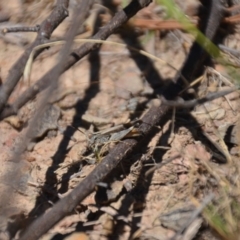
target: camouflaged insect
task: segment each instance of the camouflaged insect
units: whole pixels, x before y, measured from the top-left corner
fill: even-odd
[[[125,128],[123,124],[121,124],[108,129],[93,133],[89,140],[89,145],[97,157],[101,151],[102,146],[107,144],[108,143],[121,141],[123,139],[127,137],[135,137],[141,135],[135,126],[128,127],[130,128]]]

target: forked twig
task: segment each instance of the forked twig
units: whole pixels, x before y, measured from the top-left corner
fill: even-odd
[[[108,38],[112,34],[124,23],[130,19],[131,17],[135,15],[137,11],[151,3],[152,0],[136,0],[138,1],[133,1],[126,7],[121,11],[117,12],[110,22],[100,29],[92,38],[94,40],[104,40]],[[4,110],[0,116],[0,119],[3,119],[8,116],[16,114],[19,109],[30,100],[36,96],[40,92],[48,86],[48,83],[51,82],[52,74],[51,76],[51,71],[49,71],[31,87],[26,90],[13,104],[13,105],[8,108],[4,109]],[[83,57],[89,53],[93,49],[100,46],[102,44],[92,42],[94,43],[86,43],[79,48],[74,50],[68,58],[61,73],[65,72],[67,70],[80,60]]]
[[[28,59],[30,54],[34,48],[35,47],[49,40],[53,31],[57,28],[60,23],[68,16],[68,9],[67,11],[69,0],[58,0],[56,6],[52,12],[40,25],[39,29],[38,34],[34,42],[29,46],[12,67],[9,72],[9,74],[6,80],[0,89],[0,111],[1,113],[6,104],[10,95],[16,86],[22,75],[23,71],[23,70]],[[40,49],[35,55],[34,57],[36,57],[45,49]]]

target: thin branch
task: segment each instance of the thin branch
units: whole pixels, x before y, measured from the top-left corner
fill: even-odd
[[[229,53],[238,59],[240,58],[240,51],[232,48],[230,48],[221,44],[218,45],[218,46],[223,52],[228,53]]]
[[[122,24],[126,22],[133,16],[141,9],[145,7],[152,2],[150,0],[136,0],[138,1],[133,1],[126,7],[122,10],[117,13],[110,22],[100,29],[98,33],[97,32],[91,39],[96,39],[105,40],[119,28]],[[46,88],[51,80],[52,76],[50,70],[39,80],[31,87],[26,90],[12,105],[5,109],[0,116],[0,120],[12,115],[17,114],[18,110],[30,100],[34,98],[37,94]],[[75,50],[74,50],[67,60],[62,73],[67,70],[71,67],[83,57],[88,54],[91,50],[100,46],[102,44],[96,43],[87,43]]]
[[[186,108],[190,108],[194,107],[199,104],[202,104],[206,102],[211,101],[218,98],[225,96],[237,90],[237,89],[238,88],[234,87],[232,88],[218,92],[209,93],[208,95],[202,98],[185,101],[182,99],[174,101],[172,100],[166,100],[162,95],[160,98],[162,102],[162,104],[166,105],[170,107]]]
[[[145,177],[147,177],[155,171],[160,168],[161,168],[171,162],[177,158],[181,157],[181,155],[177,154],[179,155],[176,155],[172,157],[171,157],[164,161],[160,163],[155,165],[155,166],[151,168],[145,173]]]
[[[43,111],[44,111],[51,94],[53,90],[57,88],[58,79],[61,73],[61,70],[65,62],[64,60],[64,56],[69,54],[73,40],[77,32],[79,26],[83,25],[84,22],[94,1],[95,0],[90,0],[86,1],[83,1],[75,8],[73,16],[74,20],[71,25],[67,34],[66,43],[63,47],[59,54],[59,60],[57,64],[53,67],[51,71],[52,77],[52,81],[49,82],[49,87],[47,90],[39,100],[39,106],[37,110],[31,120],[27,129],[23,132],[21,140],[18,144],[16,149],[13,154],[11,160],[18,164],[22,160],[20,157],[29,142],[34,136],[34,130],[36,127],[36,122],[41,120]],[[14,176],[16,177],[20,167],[16,167],[7,172],[4,178],[8,179]],[[1,206],[7,205],[3,202],[7,200],[0,199],[1,203]],[[9,192],[9,188],[4,191]],[[11,192],[10,197],[11,199]],[[39,239],[38,238],[33,239]]]
[[[179,239],[179,235],[180,237],[184,232],[191,224],[201,213],[204,209],[215,197],[214,193],[211,193],[204,197],[204,198],[198,208],[196,208],[193,212],[191,216],[188,220],[181,228],[171,239],[171,240],[175,240]]]
[[[78,29],[84,22],[93,4],[94,0],[85,0],[78,4],[74,11],[73,16],[74,21],[72,23],[66,35],[66,42],[60,52],[58,57],[59,61],[49,72],[51,79],[48,83],[49,88],[47,90],[39,100],[38,108],[31,120],[25,134],[23,138],[22,144],[19,144],[15,156],[13,156],[13,160],[17,156],[21,155],[25,149],[29,142],[34,136],[34,132],[35,126],[37,121],[41,121],[42,114],[44,110],[53,91],[57,89],[59,76],[60,76],[65,63],[65,56],[68,56],[70,52],[72,44]]]
[[[8,76],[6,80],[0,89],[0,111],[1,113],[3,109],[7,102],[10,95],[14,89],[21,77],[26,63],[31,52],[32,52],[33,48],[39,45],[44,43],[50,39],[52,33],[58,26],[68,15],[68,9],[67,11],[69,0],[58,0],[55,8],[52,12],[41,24],[39,29],[38,34],[35,40],[25,51],[17,61],[12,67],[9,72]],[[36,57],[45,49],[41,49],[35,54],[35,58]]]
[[[52,209],[41,216],[32,224],[20,239],[21,240],[33,240],[37,239],[41,236],[65,216],[72,212],[75,207],[86,197],[93,191],[98,182],[104,179],[118,164],[124,157],[128,156],[131,152],[133,148],[139,142],[135,139],[128,139],[124,141],[119,143],[104,159],[70,194],[63,198],[58,202],[54,205]],[[159,108],[155,107],[156,108],[151,109],[148,114],[142,119],[143,123],[141,124],[139,129],[143,130],[143,135],[148,134],[153,124],[157,124],[157,122],[162,115],[163,112],[159,111]],[[148,118],[149,114],[157,116],[154,118]]]
[[[33,27],[22,26],[20,27],[11,27],[2,29],[2,33],[4,34],[14,32],[38,32],[40,30],[40,26],[38,25],[37,25]]]

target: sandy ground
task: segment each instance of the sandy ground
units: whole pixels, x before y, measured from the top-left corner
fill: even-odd
[[[169,239],[184,228],[188,239],[219,239],[210,228],[212,224],[207,213],[190,221],[191,217],[210,193],[214,193],[217,199],[213,211],[217,212],[225,222],[226,205],[234,202],[239,206],[237,190],[239,174],[238,152],[239,110],[239,92],[233,92],[227,96],[196,107],[192,111],[178,109],[175,116],[170,112],[164,124],[156,127],[155,135],[140,149],[136,151],[117,168],[105,181],[107,188],[100,187],[80,204],[71,215],[65,218],[45,235],[42,239],[68,239],[70,233],[76,233],[71,239],[118,239],[145,239]],[[18,229],[27,225],[29,221],[45,211],[77,185],[92,171],[105,155],[103,147],[98,147],[98,158],[93,154],[89,137],[92,130],[97,131],[140,118],[150,107],[159,103],[159,99],[151,95],[153,91],[146,78],[150,76],[155,78],[155,88],[159,85],[158,78],[167,81],[175,76],[176,71],[162,63],[144,60],[141,68],[131,56],[126,47],[111,46],[106,44],[98,51],[93,52],[90,57],[86,57],[61,76],[58,88],[49,99],[49,107],[37,126],[35,141],[30,144],[18,163],[11,161],[14,151],[21,140],[21,135],[33,113],[38,110],[36,99],[26,104],[17,115],[0,122],[1,181],[0,185],[1,201],[1,239],[10,239],[9,230],[18,235]],[[144,30],[140,37],[136,39],[145,50],[169,63],[179,70],[192,43],[192,37],[178,30],[166,32]],[[0,10],[10,14],[10,20],[0,24],[0,28],[6,24],[35,24],[40,22],[52,8],[52,1],[41,1],[37,4],[32,1],[21,6],[21,1],[10,0],[0,6]],[[0,37],[0,62],[1,76],[3,83],[13,64],[20,56],[26,47],[35,38],[35,33],[12,33]],[[9,101],[13,102],[31,85],[48,71],[56,61],[60,47],[55,46],[41,54],[33,64],[30,82],[20,81]],[[217,64],[214,69],[208,68],[203,76],[197,96],[203,97],[208,93],[229,87],[232,84],[224,80],[223,75],[230,79],[225,67]],[[53,34],[53,38],[62,38],[71,20],[67,19]],[[167,164],[158,168],[151,174],[146,173],[150,168],[177,155],[179,156]],[[134,39],[124,39],[117,35],[112,35],[109,40],[123,43]],[[238,215],[233,208],[230,217],[238,230]],[[237,47],[237,35],[232,35],[228,43]],[[234,126],[235,131],[230,133],[231,143],[227,142],[227,131]],[[113,143],[107,142],[104,148],[112,147]],[[157,7],[153,4],[147,11],[152,11]],[[222,163],[227,159],[231,159],[230,164]],[[191,0],[181,7],[186,8]],[[33,14],[34,9],[40,10]],[[228,189],[225,193],[223,187]]]

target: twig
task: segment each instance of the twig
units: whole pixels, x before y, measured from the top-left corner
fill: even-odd
[[[164,161],[156,165],[148,170],[145,174],[146,178],[149,174],[151,174],[156,170],[171,162],[175,159],[181,157],[181,155],[176,155],[172,157],[171,157]]]
[[[105,40],[118,29],[121,25],[127,21],[133,16],[142,8],[148,5],[152,0],[137,0],[136,2],[132,1],[124,10],[120,11],[114,16],[110,22],[100,29],[98,33],[97,32],[91,39],[96,39]],[[26,90],[11,106],[5,109],[0,116],[0,119],[3,119],[8,116],[16,114],[20,108],[30,100],[36,96],[39,92],[46,88],[51,80],[52,75],[49,71],[31,87]],[[67,70],[71,67],[83,57],[89,53],[93,49],[102,45],[98,43],[87,43],[77,49],[75,49],[69,57],[63,69],[62,68],[62,73]]]
[[[58,79],[60,75],[65,62],[64,56],[68,55],[70,51],[73,40],[77,32],[79,26],[81,26],[84,22],[94,1],[90,0],[88,1],[82,1],[76,8],[73,15],[74,20],[68,31],[66,38],[66,43],[62,49],[59,54],[59,60],[57,64],[52,68],[51,72],[52,78],[48,85],[50,85],[46,92],[43,95],[39,101],[39,106],[36,112],[32,118],[27,129],[23,134],[21,141],[18,145],[16,151],[14,152],[11,160],[17,163],[17,162],[21,160],[20,157],[29,141],[34,137],[34,130],[37,121],[41,120],[42,114],[46,106],[51,94],[53,90],[57,88]],[[16,176],[16,172],[20,169],[16,168],[8,172],[4,177],[8,178],[10,176]],[[26,233],[26,239],[31,239],[28,236],[28,230]],[[0,205],[5,205],[2,201]],[[33,239],[38,239],[38,237],[33,237]],[[32,233],[30,229],[30,236]],[[5,190],[6,191],[9,189]],[[24,235],[23,238],[24,240]]]
[[[66,38],[66,42],[62,49],[61,50],[58,58],[59,60],[57,64],[51,69],[49,73],[52,75],[51,80],[48,84],[49,88],[47,90],[43,95],[40,100],[40,103],[38,108],[31,120],[28,128],[24,137],[24,145],[20,145],[18,149],[18,154],[22,154],[25,149],[26,144],[33,138],[32,133],[34,133],[35,124],[36,122],[41,120],[42,114],[43,111],[48,102],[53,91],[57,89],[59,76],[60,76],[65,63],[65,56],[68,56],[75,36],[79,27],[79,26],[83,25],[84,22],[94,1],[95,0],[89,0],[87,1],[83,1],[78,5],[74,11],[73,16],[74,21],[73,22],[67,33]]]
[[[84,22],[86,18],[93,3],[93,0],[83,1],[78,5],[74,11],[73,16],[74,21],[73,22],[67,33],[66,40],[65,44],[61,50],[58,57],[59,61],[49,72],[51,75],[51,80],[48,84],[49,88],[47,90],[43,95],[39,101],[38,108],[31,120],[24,136],[23,137],[23,143],[18,146],[16,153],[13,159],[18,155],[18,156],[22,154],[30,140],[34,137],[34,129],[37,121],[40,121],[44,110],[53,91],[53,90],[57,89],[58,85],[58,79],[61,73],[65,63],[65,56],[69,55],[73,41],[78,29]]]
[[[236,50],[237,49],[230,48],[221,44],[218,45],[218,46],[223,52],[228,53],[232,55],[238,59],[240,58],[240,51]]]
[[[175,240],[178,239],[178,236],[182,235],[188,226],[191,225],[191,224],[199,215],[210,202],[214,199],[215,195],[212,193],[210,193],[210,194],[206,196],[203,200],[201,204],[192,214],[188,221],[181,228],[171,239],[171,240]]]
[[[4,34],[12,32],[38,32],[40,30],[40,26],[38,25],[37,25],[33,27],[21,26],[23,27],[11,27],[2,29],[2,33]]]
[[[162,20],[156,19],[158,20],[152,19],[135,19],[130,23],[132,24],[136,27],[148,29],[153,30],[172,30],[179,29],[184,30],[184,27],[179,21],[175,20]],[[197,23],[196,19],[192,19],[190,20],[192,24],[197,25]]]
[[[196,99],[185,101],[182,99],[176,101],[168,100],[166,100],[162,95],[160,98],[163,104],[168,106],[170,107],[187,108],[191,108],[199,104],[202,104],[206,102],[211,101],[218,98],[225,96],[230,93],[237,90],[237,88],[235,87],[231,88],[230,89],[218,92],[210,93],[206,96],[202,98],[198,99]]]
[[[127,139],[127,140],[120,142],[103,160],[70,194],[63,198],[53,206],[52,210],[47,212],[36,220],[33,224],[29,226],[28,230],[19,240],[33,240],[37,239],[41,236],[60,220],[65,216],[72,212],[73,209],[86,197],[93,191],[98,182],[102,181],[107,175],[109,173],[117,166],[119,162],[131,152],[133,148],[137,143],[137,139]],[[146,134],[150,131],[152,124],[157,124],[158,117],[155,119],[150,118],[147,114],[142,120],[145,122],[140,125],[140,129],[145,130],[142,134]],[[156,107],[150,110],[150,115],[154,114],[155,115],[161,116],[161,111],[159,115],[159,108]]]
[[[58,0],[55,8],[52,12],[40,25],[39,29],[38,34],[34,42],[29,46],[12,67],[9,72],[9,74],[6,80],[0,89],[0,111],[1,113],[3,109],[7,102],[10,95],[20,79],[22,75],[23,71],[24,68],[29,56],[33,49],[35,47],[49,40],[52,33],[58,26],[68,15],[68,9],[67,11],[69,0]],[[41,49],[35,54],[35,58],[36,57],[45,49]]]

